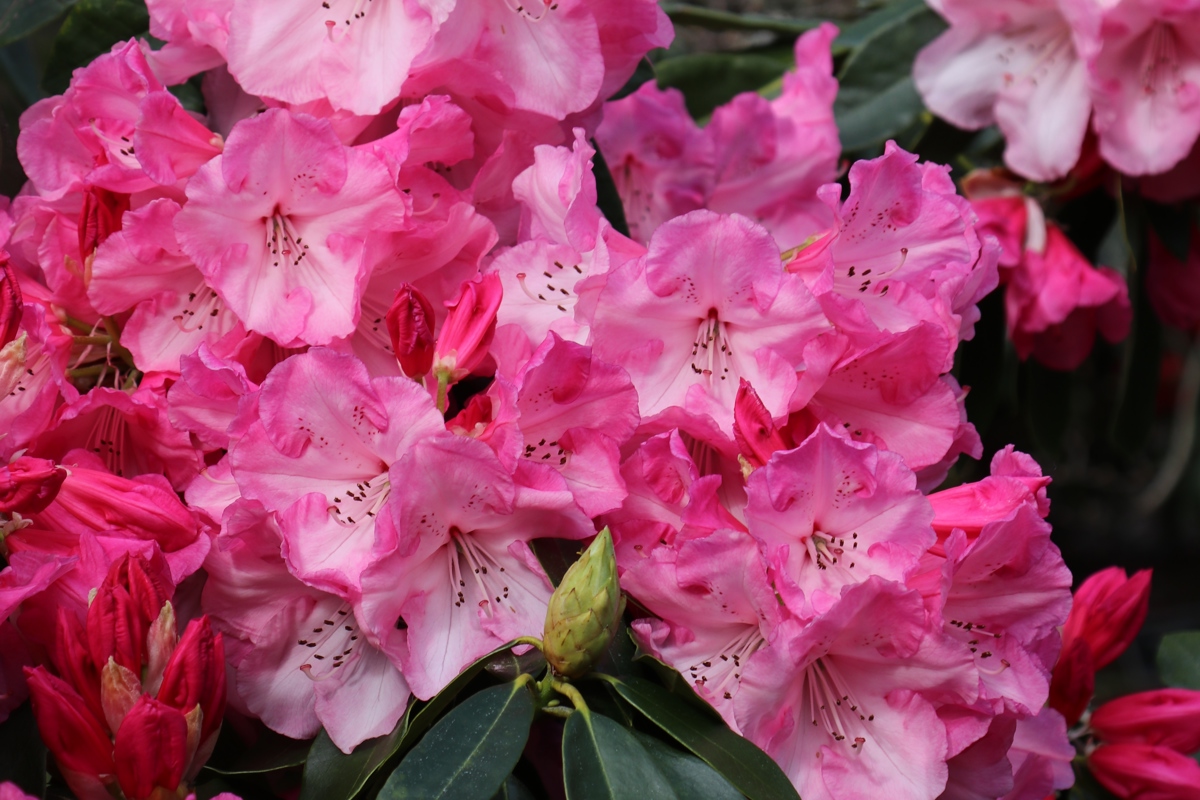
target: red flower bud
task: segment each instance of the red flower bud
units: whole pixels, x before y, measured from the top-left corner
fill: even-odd
[[[436,350],[436,368],[447,372],[452,382],[459,380],[478,367],[488,353],[496,326],[496,316],[502,297],[503,290],[498,273],[490,273],[473,280],[464,281],[457,299],[447,304],[450,309],[449,315],[438,336]]]
[[[53,662],[60,676],[76,690],[83,698],[93,716],[100,721],[105,718],[99,695],[99,672],[90,655],[84,630],[74,613],[60,607],[58,611],[55,650],[53,657]]]
[[[1100,669],[1112,662],[1126,649],[1142,626],[1148,609],[1151,571],[1143,570],[1127,579],[1124,569],[1113,567],[1094,574],[1084,581],[1075,592],[1073,606],[1063,630],[1064,651],[1076,638],[1085,641],[1090,648],[1095,669]]]
[[[1072,725],[1078,721],[1088,706],[1094,693],[1095,669],[1090,649],[1085,641],[1076,640],[1064,647],[1053,670],[1048,702],[1050,707],[1062,714],[1068,726]]]
[[[1137,743],[1163,746],[1184,754],[1190,754],[1200,750],[1200,691],[1173,688],[1136,693],[1118,698],[1102,705],[1091,715],[1090,726],[1107,743]]]
[[[140,673],[144,652],[146,627],[136,606],[124,586],[108,587],[102,586],[90,604],[87,612],[86,629],[89,649],[94,665],[106,664],[111,657],[119,664],[132,671]]]
[[[17,279],[16,272],[11,264],[7,253],[0,251],[0,348],[15,339],[23,315],[23,296]]]
[[[435,322],[432,305],[425,296],[410,284],[405,283],[399,288],[386,316],[386,322],[394,354],[405,374],[415,379],[428,374],[433,365],[435,340],[433,332]]]
[[[1120,798],[1153,798],[1157,800],[1200,800],[1200,764],[1188,757],[1165,747],[1140,744],[1108,744],[1095,749],[1088,758],[1088,765],[1095,778],[1107,789]]]
[[[793,446],[775,424],[770,414],[753,388],[745,379],[741,379],[735,401],[734,416],[734,435],[742,456],[754,467],[764,466],[774,452],[789,449]]]
[[[199,706],[204,714],[199,741],[204,742],[219,729],[223,717],[226,698],[226,676],[222,635],[213,632],[208,615],[190,622],[178,643],[167,665],[158,694],[159,700],[185,713]]]
[[[89,710],[80,695],[63,680],[51,674],[42,666],[24,671],[31,694],[33,710],[43,741],[63,769],[95,778],[114,773],[113,747],[105,727]]]
[[[49,460],[22,456],[0,467],[0,512],[9,513],[15,512],[27,516],[41,511],[54,500],[67,474],[66,470]]]
[[[83,194],[83,201],[78,220],[78,243],[81,257],[86,258],[115,231],[120,230],[123,214],[130,209],[130,195],[111,192],[97,187],[89,187]]]
[[[188,749],[188,722],[183,713],[145,694],[125,717],[116,735],[114,750],[117,777],[122,790],[128,800],[148,800],[159,787],[173,793],[178,788],[191,755]]]

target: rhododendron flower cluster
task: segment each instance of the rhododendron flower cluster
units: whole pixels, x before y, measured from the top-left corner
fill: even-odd
[[[607,104],[648,50],[670,43],[670,24],[653,0],[488,3],[469,0],[302,4],[245,0],[156,0],[148,4],[158,48],[130,39],[75,72],[68,90],[26,111],[17,148],[30,183],[4,210],[0,379],[0,506],[6,567],[0,574],[0,629],[28,669],[3,695],[5,713],[31,691],[43,736],[79,795],[183,793],[210,751],[225,706],[293,739],[325,733],[343,753],[394,730],[412,701],[433,698],[482,655],[542,633],[553,585],[537,554],[537,539],[584,543],[608,525],[640,648],[679,672],[731,727],[770,754],[805,798],[1042,797],[1064,786],[1065,712],[1048,706],[1061,644],[1102,665],[1099,637],[1068,625],[1071,580],[1046,523],[1048,478],[1034,460],[1010,447],[995,454],[988,478],[935,492],[959,457],[984,455],[951,368],[1005,267],[1010,323],[1020,351],[1069,368],[1086,356],[1095,329],[1114,340],[1129,326],[1124,283],[1089,266],[1018,200],[1007,217],[960,197],[946,169],[889,143],[881,157],[853,163],[841,191],[829,24],[802,35],[777,99],[741,94],[698,128],[675,93],[649,85]],[[596,148],[605,156],[631,222],[626,234],[597,207]],[[1106,158],[1134,158],[1121,121],[1096,112]],[[1077,39],[1099,86],[1110,58],[1103,39]],[[169,88],[199,74],[204,113],[184,107]],[[1128,735],[1119,721],[1100,729],[1115,742]]]

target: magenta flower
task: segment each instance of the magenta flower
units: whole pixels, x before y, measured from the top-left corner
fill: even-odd
[[[323,344],[352,332],[358,320],[360,296],[368,276],[384,254],[378,251],[389,235],[407,227],[410,207],[393,183],[384,164],[374,156],[342,145],[328,121],[273,109],[236,125],[222,155],[206,163],[187,184],[188,202],[174,222],[181,249],[194,261],[208,284],[249,329],[269,336],[284,346]]]

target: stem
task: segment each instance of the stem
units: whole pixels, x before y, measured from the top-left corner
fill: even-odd
[[[110,344],[112,340],[106,335],[77,335],[73,337],[74,344],[92,346],[90,345],[103,346]]]
[[[543,641],[534,637],[523,636],[514,640],[514,644],[527,644],[533,646],[539,651],[543,651]]]
[[[590,712],[589,708],[578,690],[567,682],[555,679],[551,679],[551,687],[556,691],[564,695],[570,699],[576,710],[586,714]]]

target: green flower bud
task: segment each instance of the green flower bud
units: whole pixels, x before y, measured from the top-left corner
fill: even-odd
[[[575,564],[570,567],[550,599],[544,629],[544,656],[557,674],[570,678],[584,676],[599,661],[617,630],[625,605],[619,586],[612,537],[606,526]]]

